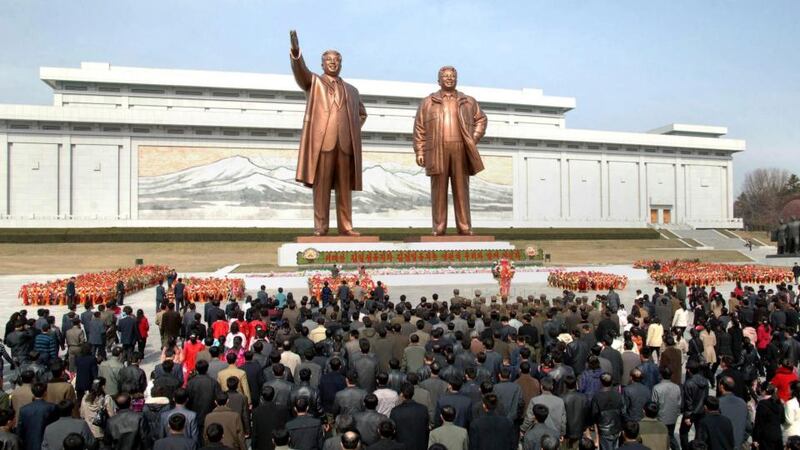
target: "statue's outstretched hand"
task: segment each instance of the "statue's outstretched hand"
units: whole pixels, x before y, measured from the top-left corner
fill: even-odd
[[[293,55],[299,55],[300,49],[299,42],[296,31],[294,30],[290,30],[290,34],[291,50]]]

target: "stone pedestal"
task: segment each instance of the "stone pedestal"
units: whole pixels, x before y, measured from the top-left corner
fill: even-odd
[[[451,241],[427,242],[378,242],[330,241],[326,242],[305,242],[285,243],[278,248],[278,265],[285,267],[297,267],[297,252],[303,252],[309,249],[313,249],[321,252],[328,251],[375,251],[408,250],[421,251],[428,250],[432,251],[453,250],[514,250],[515,248],[510,242],[504,241],[455,242]]]
[[[375,243],[380,242],[379,236],[346,236],[332,235],[330,236],[301,236],[296,238],[296,243],[306,243],[310,244],[325,243]]]
[[[454,234],[456,235],[432,236],[414,236],[406,238],[404,242],[440,243],[443,242],[494,242],[495,240],[494,236],[468,235],[462,235]]]

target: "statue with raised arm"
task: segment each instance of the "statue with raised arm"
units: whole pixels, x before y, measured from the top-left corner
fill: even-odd
[[[476,146],[486,131],[487,119],[475,99],[456,90],[457,80],[457,72],[454,67],[446,66],[438,71],[438,82],[441,89],[422,100],[416,115],[413,133],[413,142],[417,165],[424,168],[431,181],[433,236],[443,236],[447,231],[447,212],[448,184],[452,185],[452,191],[456,226],[460,235],[473,235],[471,220],[469,196],[469,177],[485,169]]]
[[[329,230],[331,190],[336,189],[337,226],[340,235],[359,236],[352,226],[352,191],[360,191],[362,187],[361,128],[366,119],[367,115],[356,88],[339,78],[342,58],[337,50],[327,50],[322,55],[322,75],[312,73],[304,62],[296,32],[292,30],[290,34],[291,47],[290,56],[292,70],[297,84],[306,93],[307,99],[297,165],[296,180],[313,189],[314,236],[325,236]]]

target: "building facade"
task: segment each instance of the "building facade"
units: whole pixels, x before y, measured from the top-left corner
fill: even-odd
[[[40,78],[54,90],[53,106],[0,105],[0,227],[191,226],[237,226],[310,227],[312,223],[311,191],[293,180],[306,99],[290,75],[258,74],[118,67],[105,63],[82,63],[80,68],[41,68]],[[478,227],[643,227],[651,224],[711,228],[741,228],[741,220],[733,217],[732,155],[745,149],[744,141],[723,138],[728,129],[720,127],[674,124],[645,133],[567,129],[565,115],[575,107],[575,98],[546,96],[538,89],[513,90],[465,87],[458,89],[476,98],[488,116],[487,134],[479,146],[486,168],[470,181],[473,224]],[[347,79],[359,89],[369,116],[363,128],[363,192],[353,193],[355,227],[430,227],[430,181],[415,164],[411,136],[418,101],[439,88],[432,84]]]

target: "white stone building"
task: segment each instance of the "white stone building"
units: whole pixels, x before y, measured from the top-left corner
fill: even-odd
[[[294,181],[294,162],[306,99],[290,75],[260,74],[116,67],[106,63],[82,63],[80,68],[41,68],[40,78],[54,90],[53,106],[0,104],[0,227],[176,226],[230,226],[311,227],[311,192]],[[488,169],[471,180],[473,223],[478,227],[643,227],[649,224],[670,224],[700,228],[741,228],[741,220],[733,217],[732,155],[745,149],[745,141],[724,138],[726,127],[673,124],[644,133],[567,129],[565,114],[575,107],[575,98],[546,96],[538,89],[512,90],[459,86],[460,90],[475,97],[488,115],[487,135],[478,147]],[[411,133],[418,100],[439,88],[431,84],[349,79],[359,89],[369,115],[363,130],[365,191],[354,196],[355,228],[378,226],[430,226],[429,181],[412,160]]]

